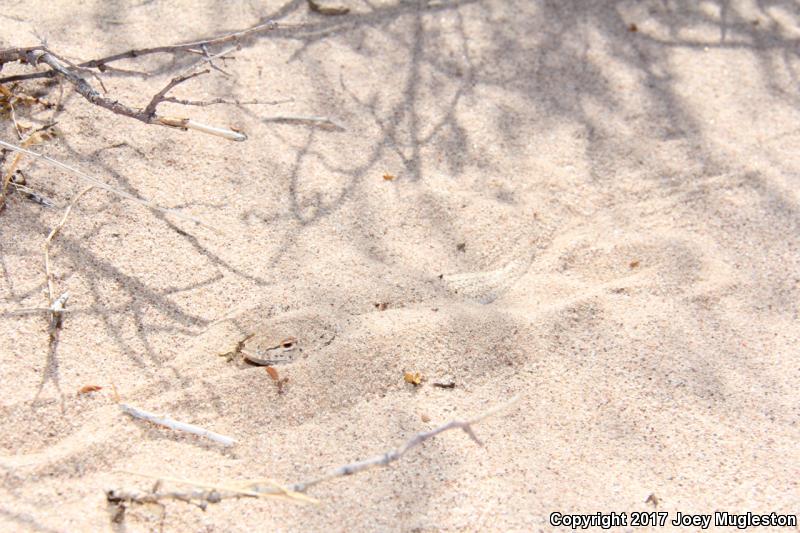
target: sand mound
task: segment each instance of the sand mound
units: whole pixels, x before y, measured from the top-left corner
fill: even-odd
[[[279,32],[248,44],[217,73],[179,86],[175,97],[293,100],[277,106],[164,107],[202,120],[245,130],[250,140],[240,143],[136,123],[92,106],[67,90],[58,122],[62,137],[37,148],[121,188],[214,225],[218,233],[96,191],[83,198],[52,247],[55,284],[72,295],[59,344],[50,349],[44,316],[5,314],[0,333],[0,530],[19,531],[385,531],[550,530],[549,513],[632,512],[796,512],[797,493],[800,264],[796,84],[791,70],[800,11],[787,4],[759,7],[748,4],[488,1],[346,3],[353,11],[343,18],[311,13],[304,2],[220,3],[186,6],[147,1],[122,9],[110,2],[56,4],[33,1],[1,8],[4,46],[31,44],[34,29],[69,58],[87,58],[128,49],[208,36],[273,17],[324,24],[318,32]],[[517,405],[475,427],[483,448],[459,431],[444,432],[390,466],[322,483],[310,490],[318,506],[263,499],[226,500],[202,510],[184,502],[128,506],[123,518],[104,496],[107,488],[149,489],[159,475],[208,482],[269,478],[292,484],[387,450],[452,419],[476,415],[519,394]],[[3,312],[43,305],[42,241],[62,213],[14,193],[0,216],[0,264]],[[108,93],[137,105],[186,65],[163,58],[128,64],[156,72],[153,78],[105,74]],[[112,382],[125,402],[238,439],[232,448],[125,416],[115,404]],[[26,159],[22,167],[29,186],[64,206],[83,185],[74,177]],[[281,386],[263,368],[242,360],[242,346],[274,362]],[[342,128],[317,127],[280,116],[326,116]],[[18,120],[39,124],[51,115],[21,112]],[[14,125],[4,120],[1,137],[14,139]],[[406,372],[426,378],[418,387],[405,381]],[[276,346],[294,338],[277,361]],[[182,21],[165,33],[164,20]],[[78,394],[88,384],[103,390]]]

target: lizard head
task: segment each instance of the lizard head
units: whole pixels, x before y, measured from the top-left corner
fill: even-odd
[[[256,335],[245,342],[241,349],[242,354],[247,361],[259,365],[271,365],[288,363],[292,361],[294,354],[299,348],[297,339],[291,336],[287,337],[272,337],[270,338]]]

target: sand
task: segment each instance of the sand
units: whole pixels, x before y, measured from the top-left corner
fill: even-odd
[[[56,350],[49,350],[46,316],[7,314],[14,309],[46,306],[42,241],[63,214],[13,193],[0,218],[0,381],[3,390],[0,435],[0,531],[550,531],[550,514],[655,511],[690,513],[798,513],[800,466],[799,356],[800,236],[797,69],[800,10],[795,4],[742,2],[542,2],[494,0],[436,3],[341,0],[353,10],[323,34],[295,32],[253,40],[217,71],[176,88],[176,97],[293,100],[280,105],[191,107],[164,104],[162,112],[244,130],[250,138],[243,143],[143,124],[90,105],[68,88],[57,120],[61,136],[35,149],[101,177],[106,183],[214,225],[216,232],[94,190],[81,200],[51,248],[55,286],[72,294]],[[197,39],[252,26],[265,18],[331,24],[334,20],[310,12],[305,2],[55,2],[30,0],[2,5],[0,47],[34,45],[39,35],[68,59],[86,59],[134,48]],[[202,510],[184,502],[128,507],[123,517],[105,500],[107,488],[149,489],[155,480],[131,472],[216,483],[267,477],[289,484],[313,478],[334,467],[382,453],[449,420],[476,415],[519,394],[517,404],[475,426],[482,448],[458,430],[442,433],[389,466],[322,483],[307,491],[317,505],[266,499],[226,500]],[[289,380],[281,394],[264,369],[217,355],[263,325],[294,313],[313,313],[335,334],[275,369]],[[156,73],[151,78],[104,74],[108,94],[140,107],[188,62],[161,57],[118,65]],[[111,384],[125,402],[237,438],[233,448],[131,419],[118,410]],[[21,165],[29,185],[64,206],[85,186],[78,178],[27,158]],[[336,130],[272,120],[287,115],[328,117],[344,129]],[[19,121],[40,126],[53,111],[20,109]],[[2,140],[16,140],[12,123],[2,120]],[[427,377],[419,387],[404,381],[404,371]],[[85,385],[102,385],[100,392],[77,394]],[[453,389],[432,386],[449,375]]]

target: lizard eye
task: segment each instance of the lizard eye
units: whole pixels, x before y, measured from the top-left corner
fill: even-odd
[[[281,347],[285,349],[289,349],[293,347],[296,341],[296,339],[292,337],[286,339],[281,342]]]

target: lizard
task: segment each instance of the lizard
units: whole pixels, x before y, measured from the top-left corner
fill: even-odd
[[[269,366],[292,363],[306,351],[316,351],[330,344],[334,340],[338,326],[330,315],[326,315],[310,308],[278,315],[262,322],[242,339],[238,341],[233,349],[224,350],[220,355],[231,357],[241,355],[246,362],[261,366]]]
[[[325,305],[320,302],[292,311],[275,314],[269,302],[265,301],[253,307],[234,311],[226,317],[212,323],[206,331],[194,339],[194,346],[203,351],[226,357],[230,360],[237,359],[252,365],[268,366],[289,364],[308,356],[331,344],[349,320],[367,312],[367,306],[353,305]],[[533,258],[532,250],[522,246],[522,253],[513,258],[498,269],[451,275],[444,274],[417,287],[415,298],[408,298],[410,290],[395,288],[385,291],[385,301],[392,301],[392,307],[404,307],[413,303],[432,302],[457,295],[459,300],[485,304],[493,301],[526,272]],[[385,310],[376,303],[371,312]]]

